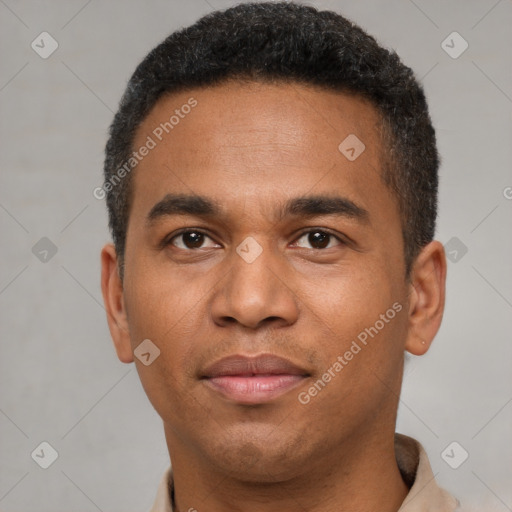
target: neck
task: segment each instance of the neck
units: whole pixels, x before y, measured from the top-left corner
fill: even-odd
[[[240,511],[247,512],[295,512],[299,509],[310,512],[369,512],[377,510],[381,512],[395,512],[400,508],[409,490],[403,481],[396,461],[393,436],[388,436],[385,441],[377,436],[373,439],[349,440],[337,450],[332,450],[315,462],[311,461],[290,469],[288,474],[272,475],[268,473],[268,477],[251,480],[220,471],[218,465],[213,466],[206,458],[199,457],[195,451],[188,450],[166,429],[168,445],[172,463],[175,500],[175,512],[205,511],[212,512]]]

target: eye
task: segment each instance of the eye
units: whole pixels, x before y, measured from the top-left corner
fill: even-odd
[[[210,240],[211,244],[205,247],[213,247],[218,246],[209,236],[202,232],[198,230],[187,230],[179,233],[175,235],[167,241],[167,245],[174,245],[174,246],[184,250],[191,249],[196,249],[205,248],[204,244],[206,240]]]
[[[332,247],[338,245],[342,245],[343,243],[339,238],[332,234],[325,231],[318,229],[314,229],[316,230],[311,230],[301,235],[294,244],[300,247],[304,247],[309,248],[305,244],[310,244],[310,248],[315,249],[324,249]],[[333,240],[339,243],[330,244]]]

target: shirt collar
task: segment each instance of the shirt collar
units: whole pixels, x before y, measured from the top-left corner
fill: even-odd
[[[445,490],[438,486],[431,468],[427,454],[419,442],[410,437],[396,433],[395,438],[395,452],[398,465],[403,479],[410,489],[398,512],[451,512],[457,509],[459,502]]]
[[[437,485],[426,452],[419,442],[410,437],[396,433],[395,438],[395,452],[397,461],[403,480],[410,489],[406,498],[397,512],[455,512],[459,502],[446,491]],[[170,466],[165,472],[159,484],[156,499],[150,512],[173,512],[171,504],[171,497],[173,481],[172,476],[172,470]]]

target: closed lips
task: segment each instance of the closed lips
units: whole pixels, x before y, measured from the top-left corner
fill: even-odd
[[[208,388],[212,390],[216,396],[221,396],[231,404],[252,405],[267,403],[285,394],[302,383],[304,379],[310,375],[307,371],[288,360],[271,354],[266,354],[251,357],[236,355],[223,358],[207,368],[203,373],[201,378]]]
[[[250,357],[237,355],[222,358],[222,359],[207,367],[202,374],[202,378],[212,378],[222,376],[244,376],[249,377],[253,376],[276,375],[295,375],[308,376],[309,374],[305,369],[299,367],[288,360],[275,355],[261,355],[254,357]]]

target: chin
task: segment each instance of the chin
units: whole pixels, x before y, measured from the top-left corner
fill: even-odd
[[[213,443],[211,437],[207,442],[206,450],[213,466],[220,470],[233,476],[242,481],[251,482],[269,483],[286,481],[294,478],[304,466],[305,461],[309,459],[304,439],[282,438],[269,442],[270,436],[265,432],[265,428],[259,434],[253,435],[249,432],[235,434],[231,433]],[[282,436],[284,432],[278,428],[273,427],[274,436],[278,431]]]

